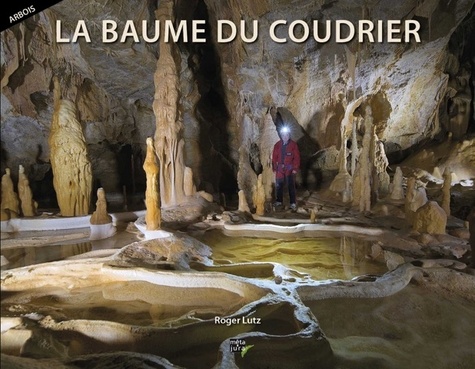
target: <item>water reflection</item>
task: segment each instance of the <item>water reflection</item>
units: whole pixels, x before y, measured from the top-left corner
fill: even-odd
[[[36,264],[61,260],[65,259],[69,257],[85,253],[92,250],[92,246],[91,242],[76,243],[78,244],[45,246],[37,247],[33,246],[29,247],[21,247],[2,250],[2,255],[8,260],[8,264],[2,267],[2,269],[11,269]]]
[[[385,265],[372,261],[366,257],[371,252],[371,242],[349,237],[333,238],[308,238],[278,239],[247,237],[235,237],[227,236],[218,230],[212,230],[195,237],[210,246],[213,251],[213,259],[216,264],[238,263],[245,262],[276,262],[302,273],[308,274],[311,278],[319,280],[326,279],[350,279],[356,276],[367,274],[382,274],[387,271]]]
[[[126,231],[124,224],[114,236],[106,239],[90,241],[88,235],[89,229],[73,230],[52,231],[21,232],[13,234],[11,238],[3,239],[1,248],[2,262],[1,269],[5,270],[37,264],[62,260],[80,255],[92,251],[110,249],[119,249],[129,244],[140,240],[138,234]]]
[[[210,230],[201,235],[194,235],[198,240],[212,247],[214,264],[221,264],[263,262],[276,262],[318,280],[329,279],[350,279],[356,276],[368,274],[382,274],[387,271],[385,266],[366,257],[371,253],[371,242],[352,237],[320,238],[288,236],[280,239],[270,238],[243,237],[227,236],[219,230]],[[127,232],[125,228],[118,231],[116,235],[108,239],[91,241],[83,237],[66,241],[46,243],[47,237],[73,237],[75,234],[63,234],[42,232],[40,236],[26,233],[16,235],[15,238],[2,241],[2,270],[55,261],[62,260],[96,250],[119,249],[140,239],[137,233]]]

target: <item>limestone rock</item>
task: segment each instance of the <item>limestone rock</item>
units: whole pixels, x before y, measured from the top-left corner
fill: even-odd
[[[238,193],[238,197],[239,201],[238,208],[239,211],[244,212],[250,213],[250,209],[246,199],[245,196],[245,194],[243,190],[240,190]]]
[[[382,142],[375,133],[373,137],[374,155],[374,161],[373,166],[374,170],[373,177],[374,181],[378,183],[373,186],[377,186],[376,191],[379,199],[385,196],[389,193],[390,178],[387,169],[389,165],[389,162],[386,155],[383,142]]]
[[[14,191],[14,187],[13,182],[11,178],[11,173],[9,168],[5,168],[6,173],[2,176],[1,185],[1,199],[2,219],[6,217],[11,218],[15,218],[19,216],[20,212],[20,204],[17,193]]]
[[[330,190],[341,195],[343,202],[348,202],[352,200],[352,187],[353,179],[348,172],[347,167],[347,154],[346,145],[347,141],[344,137],[342,132],[342,141],[341,148],[339,154],[339,159],[340,163],[339,172],[333,180],[330,186]]]
[[[257,179],[257,183],[254,194],[254,204],[256,208],[256,215],[262,216],[265,212],[265,204],[266,198],[265,189],[263,183],[263,176],[264,175],[260,174]]]
[[[422,206],[427,203],[427,196],[424,187],[417,187],[417,182],[415,177],[411,177],[408,179],[407,186],[405,202],[405,208],[404,206],[406,218],[409,224],[413,225],[414,217],[416,211]]]
[[[55,99],[53,120],[51,124],[51,129],[49,139],[49,143],[51,154],[51,163],[53,174],[53,183],[60,211],[62,216],[68,216],[87,215],[89,211],[90,199],[92,187],[92,172],[90,162],[88,158],[87,147],[81,125],[76,116],[76,107],[72,101],[61,99],[60,87],[58,78],[54,78]]]
[[[373,190],[371,178],[373,167],[373,158],[371,158],[371,141],[374,136],[373,131],[373,118],[371,110],[368,105],[365,110],[365,116],[364,123],[365,131],[363,139],[362,148],[358,168],[357,170],[359,175],[355,178],[358,178],[359,182],[356,186],[360,192],[358,204],[360,212],[367,212],[371,210],[371,202],[372,204],[371,194]],[[352,192],[355,193],[355,187]],[[355,202],[355,197],[352,201]]]
[[[443,174],[444,182],[442,189],[442,199],[441,206],[444,210],[448,217],[451,215],[450,202],[451,188],[452,178],[452,174],[449,169],[447,166]]]
[[[474,255],[475,251],[475,208],[472,208],[472,209],[467,219],[469,223],[469,233],[470,231],[469,242],[471,247],[472,263],[472,267],[475,267],[475,259]]]
[[[185,196],[191,196],[195,194],[196,192],[196,188],[193,182],[193,172],[191,168],[189,167],[185,167],[184,174],[184,190]]]
[[[352,179],[351,175],[347,172],[343,173],[338,173],[335,177],[330,186],[330,190],[340,194],[344,203],[351,201],[352,197]]]
[[[112,223],[112,217],[108,214],[107,209],[107,203],[104,189],[100,187],[97,191],[96,209],[93,213],[90,219],[90,223],[94,225],[99,225]]]
[[[154,74],[155,90],[153,108],[156,119],[156,127],[154,139],[156,151],[159,160],[160,172],[159,170],[160,180],[161,204],[165,207],[179,205],[185,201],[184,184],[184,174],[185,168],[183,156],[184,144],[182,137],[183,124],[178,110],[179,96],[179,77],[177,67],[179,60],[177,44],[165,42],[163,37],[159,37],[160,53]],[[166,0],[160,2],[156,12],[156,17],[160,22],[160,32],[164,33],[166,20],[173,20],[175,12],[174,1]]]
[[[214,198],[213,200],[213,195],[205,191],[198,191],[198,195],[202,197],[204,199],[209,202],[213,202]]]
[[[444,210],[434,201],[429,201],[424,205],[417,210],[414,216],[414,220],[413,229],[418,232],[424,233],[435,234],[443,234],[446,232],[447,216]]]
[[[394,200],[403,200],[404,198],[403,180],[403,176],[401,168],[398,166],[396,169],[393,179],[393,181],[391,185],[390,198]]]
[[[274,179],[274,174],[272,166],[272,153],[274,144],[279,140],[279,137],[270,110],[264,116],[259,139],[260,159],[262,167],[262,174],[263,178],[262,180],[264,187],[266,201],[272,201],[273,192],[272,194]]]
[[[146,186],[145,200],[146,208],[146,214],[145,218],[147,230],[156,230],[160,229],[161,223],[160,189],[159,184],[159,167],[157,163],[154,146],[152,138],[147,138],[146,142],[147,144],[147,154],[143,166],[146,176],[147,181]]]
[[[24,168],[21,164],[19,167],[18,190],[21,206],[23,216],[35,216],[37,212],[37,205],[36,201],[34,201],[28,178],[25,173]]]

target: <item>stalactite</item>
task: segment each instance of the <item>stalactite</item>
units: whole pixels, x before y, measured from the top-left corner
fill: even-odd
[[[184,202],[186,198],[183,185],[184,168],[183,151],[184,142],[181,138],[183,125],[178,112],[178,104],[179,100],[178,91],[179,78],[177,68],[179,64],[177,46],[173,43],[167,43],[160,37],[160,56],[158,60],[154,77],[155,89],[153,108],[156,119],[155,144],[155,149],[159,159],[161,200],[162,206],[173,206]],[[174,2],[170,0],[165,0],[160,2],[156,15],[157,20],[160,20],[161,34],[164,33],[165,20],[174,18]]]
[[[348,97],[352,100],[355,99],[355,91],[356,67],[357,57],[356,53],[353,53],[345,44],[345,51],[347,62],[349,74],[351,82],[351,96]]]

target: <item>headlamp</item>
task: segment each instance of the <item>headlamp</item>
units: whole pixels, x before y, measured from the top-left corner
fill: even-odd
[[[282,134],[286,133],[290,133],[290,129],[286,126],[284,126],[280,129],[280,133]]]

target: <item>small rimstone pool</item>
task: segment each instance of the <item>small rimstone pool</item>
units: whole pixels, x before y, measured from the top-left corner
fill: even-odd
[[[368,256],[371,252],[371,242],[351,237],[316,238],[294,236],[290,238],[287,236],[282,239],[228,236],[219,230],[210,230],[201,235],[195,237],[212,248],[213,253],[212,258],[216,264],[240,263],[245,262],[273,262],[278,263],[303,274],[307,274],[313,279],[319,280],[328,279],[351,279],[356,276],[371,274],[383,274],[388,270],[384,264],[371,260]]]

